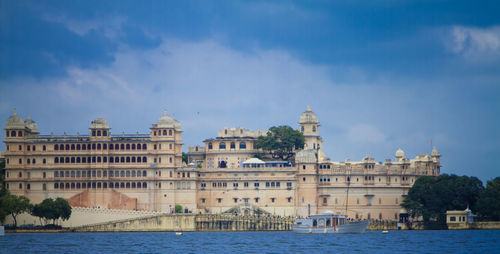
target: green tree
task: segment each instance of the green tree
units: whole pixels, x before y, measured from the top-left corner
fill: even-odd
[[[268,153],[274,158],[278,158],[282,160],[288,160],[295,155],[294,151],[297,149],[303,149],[305,140],[303,134],[299,131],[295,130],[288,126],[280,126],[276,127],[274,126],[269,129],[266,136],[260,136],[254,144],[254,148],[261,149]]]
[[[0,200],[1,200],[3,196],[7,195],[8,193],[7,189],[5,187],[5,161],[1,161],[3,162],[0,162]],[[8,215],[6,211],[2,208],[4,207],[0,205],[0,224],[3,224],[5,221],[7,215]]]
[[[447,210],[464,210],[468,207],[473,210],[475,210],[478,199],[484,188],[481,181],[477,178],[473,177],[450,175],[443,174],[437,177],[427,176],[420,177],[409,190],[408,195],[402,203],[401,206],[405,208],[411,217],[422,217],[426,225],[436,224],[441,227],[445,225],[445,214]]]
[[[42,219],[46,222],[49,220],[52,220],[54,225],[56,220],[61,219],[66,220],[70,218],[71,214],[71,207],[67,201],[62,198],[58,198],[55,200],[50,198],[43,200],[40,204],[34,205],[31,214],[34,216],[40,217]]]
[[[481,195],[477,205],[477,212],[481,219],[492,221],[500,221],[500,177],[495,178],[495,179],[488,181],[485,189]]]
[[[186,153],[182,152],[182,161],[187,164],[188,164],[188,155]]]
[[[175,213],[182,213],[182,206],[180,205],[175,205]]]
[[[30,212],[32,208],[32,206],[30,203],[29,199],[23,196],[17,196],[8,194],[8,195],[3,196],[0,201],[0,206],[5,213],[12,216],[14,220],[14,226],[17,227],[17,216],[22,213],[26,212]]]

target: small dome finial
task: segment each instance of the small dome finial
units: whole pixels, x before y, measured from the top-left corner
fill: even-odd
[[[14,108],[14,115],[17,115],[16,108]]]
[[[307,105],[307,110],[305,111],[312,111],[310,105]]]
[[[167,116],[167,111],[168,110],[164,109],[163,114],[165,116]]]

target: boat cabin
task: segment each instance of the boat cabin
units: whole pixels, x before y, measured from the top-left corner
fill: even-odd
[[[326,214],[316,215],[311,215],[306,219],[302,219],[296,220],[295,224],[297,225],[301,225],[315,228],[316,227],[322,228],[327,227],[335,227],[340,225],[344,225],[346,222],[346,215],[335,214],[331,213],[324,213]]]

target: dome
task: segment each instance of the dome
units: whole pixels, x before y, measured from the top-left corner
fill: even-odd
[[[399,148],[396,152],[395,156],[397,157],[395,158],[404,157],[405,157],[405,154],[403,150]]]
[[[435,157],[439,157],[440,155],[440,154],[437,150],[435,146],[432,151],[431,155]]]
[[[299,123],[301,124],[308,123],[318,123],[318,119],[316,115],[311,111],[311,108],[308,104],[307,109],[304,113],[301,114]]]
[[[34,121],[30,119],[30,115],[28,112],[28,119],[25,121],[24,122],[26,127],[30,129],[33,132],[38,132],[38,127],[36,123],[35,121],[34,123]]]
[[[265,162],[257,158],[251,158],[243,162],[243,164],[265,164]]]
[[[316,163],[317,161],[317,155],[315,150],[311,149],[305,149],[307,150],[302,150],[297,153],[295,159],[296,163]]]
[[[108,129],[109,128],[109,124],[105,119],[101,118],[99,118],[95,119],[95,120],[91,122],[91,128],[104,128]]]
[[[8,118],[6,125],[6,129],[24,129],[25,127],[25,123],[22,118],[17,115],[16,113],[16,109],[14,109],[14,114]]]
[[[375,161],[374,158],[368,155],[363,158],[363,162],[374,162]]]
[[[174,119],[174,115],[172,113],[172,117],[169,117],[167,114],[166,110],[164,110],[164,114],[160,118],[158,121],[158,123],[157,127],[160,128],[174,128],[179,131],[180,131],[181,127],[180,123]]]

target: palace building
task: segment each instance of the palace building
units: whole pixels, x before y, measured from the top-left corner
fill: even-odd
[[[255,159],[260,150],[254,148],[254,143],[265,131],[252,131],[241,128],[223,128],[216,137],[205,140],[203,146],[188,147],[188,165],[182,162],[181,124],[165,112],[146,134],[112,134],[107,120],[99,118],[91,122],[89,135],[40,135],[37,124],[28,116],[25,121],[14,112],[6,124],[5,156],[6,166],[6,187],[13,194],[26,196],[35,204],[46,198],[64,197],[72,206],[167,212],[173,212],[176,205],[181,205],[184,212],[207,213],[260,214],[271,214],[283,216],[304,216],[330,211],[345,213],[354,218],[397,220],[401,209],[400,204],[417,178],[423,175],[439,176],[440,156],[435,147],[431,154],[418,155],[415,159],[408,159],[400,148],[396,153],[395,159],[377,163],[370,155],[358,162],[347,160],[340,162],[331,161],[322,151],[322,139],[319,134],[320,126],[317,116],[309,108],[300,116],[299,127],[305,138],[305,149],[297,151],[293,162]]]

